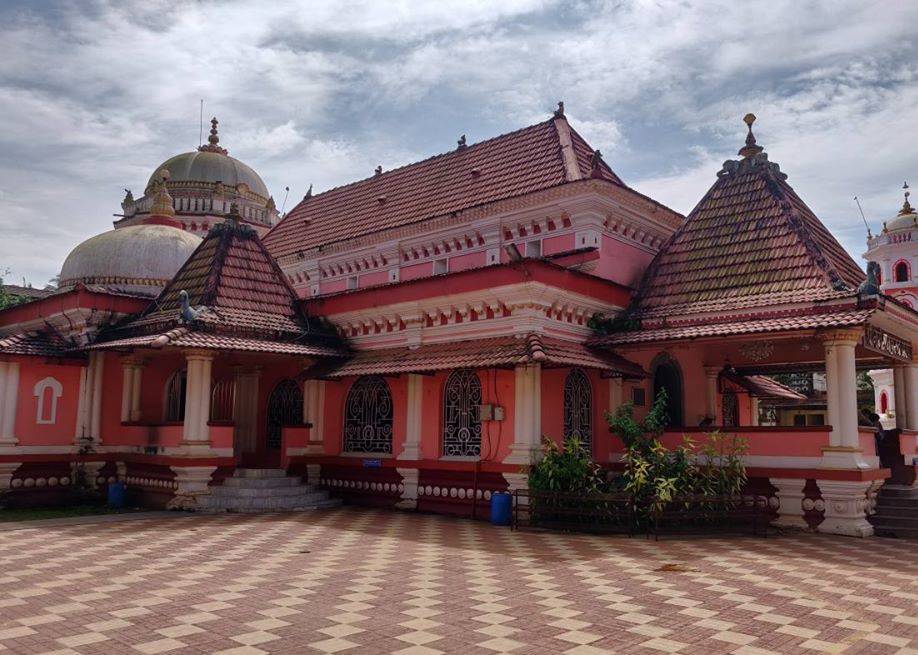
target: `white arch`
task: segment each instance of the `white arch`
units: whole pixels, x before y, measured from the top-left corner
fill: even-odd
[[[56,423],[57,417],[57,403],[63,392],[62,384],[56,379],[52,377],[47,377],[37,382],[33,389],[33,393],[37,398],[36,424],[52,424]],[[45,418],[46,414],[45,401],[45,390],[51,388],[50,410],[47,414],[48,418]]]

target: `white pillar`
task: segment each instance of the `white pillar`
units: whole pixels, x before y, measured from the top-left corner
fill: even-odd
[[[407,460],[417,460],[421,458],[420,444],[422,420],[423,394],[423,382],[424,376],[416,374],[408,374],[407,381],[406,433],[404,447],[396,459]]]
[[[821,532],[861,537],[872,536],[874,527],[867,521],[867,513],[869,505],[868,492],[873,486],[873,481],[856,481],[816,480],[825,504],[824,520],[816,529]]]
[[[705,367],[706,385],[706,412],[708,417],[717,425],[717,410],[718,380],[720,369],[716,367]]]
[[[830,438],[830,446],[836,447],[841,446],[839,406],[839,390],[838,383],[839,377],[836,353],[836,346],[834,341],[827,341],[824,343],[825,353],[826,383],[827,415],[827,419],[831,427]]]
[[[532,463],[538,458],[541,451],[541,380],[539,364],[528,364],[515,367],[515,392],[514,439],[510,454],[505,458],[504,463],[527,465]]]
[[[212,361],[212,356],[203,354],[201,364],[201,382],[199,388],[199,403],[198,426],[197,438],[201,441],[210,441],[209,426],[211,401]]]
[[[770,483],[777,488],[776,495],[780,502],[778,510],[779,515],[774,524],[784,527],[807,528],[809,527],[804,517],[803,503],[806,480],[801,478],[787,479],[771,478]]]
[[[838,412],[840,424],[840,446],[854,448],[860,449],[858,423],[857,384],[857,374],[855,364],[855,349],[856,341],[847,340],[838,342],[836,349],[838,376]]]
[[[909,428],[908,407],[906,396],[907,387],[904,364],[896,364],[893,369],[895,408],[896,427],[900,429],[905,429]]]
[[[5,409],[5,390],[9,364],[9,362],[4,361],[0,361],[0,443],[2,443],[4,439],[3,440],[2,426],[4,421]]]
[[[89,405],[89,438],[97,445],[101,443],[101,410],[104,360],[104,353],[100,351],[95,351],[90,354],[90,366],[92,373],[92,383],[90,388],[91,398],[91,402]]]
[[[2,423],[0,423],[0,442],[9,445],[18,443],[15,433],[15,422],[17,410],[19,375],[20,366],[18,362],[7,362],[6,368],[2,404]]]
[[[189,354],[187,358],[186,372],[185,410],[183,420],[183,440],[189,442],[197,440],[198,414],[198,401],[200,396],[201,360]]]
[[[918,430],[918,365],[914,364],[908,364],[903,369],[903,373],[904,389],[903,393],[906,412],[906,424],[910,430]]]

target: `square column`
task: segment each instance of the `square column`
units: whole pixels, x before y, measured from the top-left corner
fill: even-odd
[[[421,438],[423,394],[423,376],[416,374],[408,374],[407,379],[407,390],[406,433],[404,447],[396,459],[405,460],[417,460],[421,458],[420,442]],[[406,491],[408,486],[406,482]]]
[[[717,367],[705,367],[706,387],[706,413],[715,425],[717,422],[717,407],[718,385],[718,380],[721,369]]]
[[[514,424],[514,440],[511,446],[511,453],[504,459],[504,463],[530,465],[539,458],[541,451],[541,369],[538,363],[516,366],[515,371],[515,401]]]
[[[0,362],[0,445],[15,445],[19,442],[15,435],[15,423],[17,408],[20,366],[18,362]]]

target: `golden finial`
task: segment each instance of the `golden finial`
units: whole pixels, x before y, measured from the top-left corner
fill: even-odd
[[[763,147],[756,144],[756,140],[752,131],[752,126],[756,119],[755,115],[751,113],[747,113],[743,118],[743,122],[747,125],[748,131],[744,147],[739,150],[738,154],[744,157],[749,157],[763,151]]]
[[[211,120],[211,128],[208,140],[208,144],[199,147],[198,151],[214,152],[222,154],[228,154],[227,150],[219,146],[218,126],[219,122],[217,118],[213,117]]]
[[[903,185],[904,195],[904,200],[903,205],[899,212],[899,215],[907,215],[915,213],[915,211],[909,202],[910,192],[910,188],[906,180]]]
[[[153,200],[150,209],[150,214],[157,216],[175,216],[173,200],[166,187],[166,183],[170,177],[169,169],[163,168],[157,172],[157,179],[154,183],[154,191]]]

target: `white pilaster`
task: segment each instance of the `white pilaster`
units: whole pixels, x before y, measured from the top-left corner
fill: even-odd
[[[705,367],[706,389],[706,415],[715,423],[717,423],[717,406],[718,384],[718,379],[720,371],[719,367]]]
[[[908,409],[908,403],[906,400],[906,395],[907,385],[904,365],[896,364],[893,369],[895,408],[896,427],[899,429],[907,429],[909,426]]]
[[[198,405],[200,397],[201,373],[201,360],[195,356],[189,354],[187,358],[186,378],[185,409],[183,423],[183,440],[187,442],[198,441],[197,431],[199,423],[199,414]]]
[[[209,427],[211,398],[212,364],[213,356],[206,355],[202,356],[201,369],[201,382],[199,390],[199,400],[198,431],[197,436],[200,441],[210,441]]]
[[[310,424],[310,443],[307,447],[307,453],[320,454],[324,451],[321,443],[324,439],[324,406],[326,381],[311,379],[304,382],[304,422]]]
[[[90,364],[92,371],[91,402],[89,406],[90,410],[89,423],[89,437],[96,445],[101,444],[101,410],[103,379],[104,353],[100,351],[95,351],[90,354]]]
[[[609,378],[609,411],[613,412],[621,406],[624,400],[623,395],[623,379],[619,377],[615,377],[613,378]]]
[[[396,459],[407,460],[417,460],[421,458],[420,444],[422,420],[423,396],[423,384],[424,376],[410,373],[407,377],[407,389],[406,432],[404,447]],[[415,500],[416,498],[416,480],[415,482]]]
[[[0,444],[9,446],[18,444],[18,440],[15,435],[15,422],[18,397],[19,375],[19,362],[0,362]]]
[[[836,345],[834,341],[828,341],[824,342],[825,356],[826,382],[827,419],[831,427],[830,438],[830,446],[835,447],[841,446],[838,383],[839,377],[836,353]]]
[[[903,392],[906,411],[906,423],[909,429],[915,430],[918,429],[918,365],[914,364],[907,364],[903,369],[904,393]]]
[[[777,488],[776,495],[780,502],[778,510],[779,515],[774,524],[784,527],[805,528],[809,527],[804,517],[803,503],[806,480],[798,478],[790,479],[771,478],[770,483]]]
[[[825,505],[825,519],[817,528],[818,531],[827,533],[861,537],[872,536],[874,527],[867,521],[867,512],[869,504],[867,493],[873,486],[873,481],[851,481],[817,480]]]
[[[858,425],[857,378],[855,363],[855,349],[856,341],[839,341],[836,349],[838,376],[838,412],[840,424],[840,446],[860,449]]]

